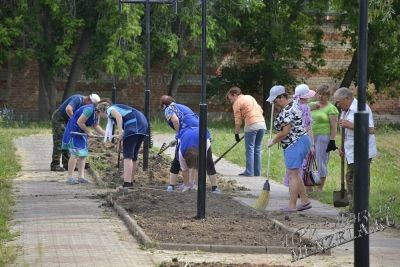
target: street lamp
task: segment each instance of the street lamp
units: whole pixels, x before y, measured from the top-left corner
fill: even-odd
[[[173,7],[173,9],[176,13],[177,7],[177,0],[119,0],[119,9],[121,12],[122,4],[145,4],[145,16],[146,26],[145,30],[146,36],[146,42],[145,73],[146,73],[145,92],[144,99],[145,97],[144,109],[144,113],[149,123],[149,132],[144,141],[143,156],[143,169],[144,171],[148,169],[148,163],[150,142],[151,138],[150,137],[151,132],[150,131],[150,85],[150,53],[151,49],[150,42],[150,23],[151,19],[150,14],[151,4],[171,4]]]
[[[354,116],[354,163],[355,167],[354,188],[354,211],[356,219],[354,223],[354,236],[358,235],[360,231],[368,231],[369,226],[368,219],[360,214],[369,214],[368,210],[369,202],[369,167],[368,163],[369,151],[369,133],[368,129],[369,121],[369,114],[366,110],[366,96],[367,76],[368,22],[368,0],[359,0],[359,31],[358,38],[359,42],[358,47],[358,94],[357,92],[358,104],[357,111]],[[354,266],[369,266],[369,234],[365,234],[354,240]]]

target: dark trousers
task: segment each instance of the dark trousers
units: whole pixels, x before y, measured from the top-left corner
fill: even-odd
[[[61,150],[62,144],[62,140],[65,128],[67,122],[65,118],[62,114],[62,113],[57,110],[53,113],[52,118],[52,125],[53,145],[53,149],[52,156],[51,167],[59,166],[61,154],[62,156],[62,162],[63,166],[68,166],[69,155],[68,151],[63,151]]]
[[[210,147],[207,151],[207,159],[206,157],[207,163],[207,173],[208,175],[212,175],[216,174],[216,171],[214,163],[212,156],[211,145]],[[174,174],[178,174],[180,170],[179,155],[179,147],[177,144],[175,151],[175,155],[173,160],[171,164],[170,172]]]
[[[349,211],[352,212],[354,211],[354,175],[355,177],[354,163],[350,164],[347,164],[346,177],[347,193],[349,201]],[[369,172],[368,181],[368,193],[370,190],[370,174]],[[370,169],[370,164],[372,159],[369,159],[368,164],[368,169]]]

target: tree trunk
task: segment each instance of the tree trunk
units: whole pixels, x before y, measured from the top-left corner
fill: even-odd
[[[48,65],[44,60],[38,59],[39,71],[39,94],[38,98],[39,116],[39,120],[47,120],[51,118],[52,111],[55,109],[55,102],[56,96],[55,98],[56,91],[54,85],[54,81],[53,77],[49,74]]]
[[[51,58],[47,58],[40,55],[44,52],[40,50],[46,49],[45,45],[53,45],[53,31],[50,19],[49,9],[42,7],[43,9],[38,18],[38,23],[42,26],[42,30],[43,46],[39,46],[37,49],[39,72],[39,95],[38,102],[39,116],[39,120],[47,120],[51,118],[51,113],[55,110],[56,106],[56,99],[57,93],[54,85],[55,85],[53,74],[51,67],[52,62]]]
[[[353,53],[352,59],[350,65],[349,65],[347,70],[342,81],[340,85],[340,89],[341,87],[345,87],[349,88],[356,75],[357,71],[357,64],[358,59],[357,54],[358,56],[358,52],[356,49]]]
[[[178,67],[173,70],[172,76],[170,84],[168,91],[168,95],[173,97],[175,98],[177,94],[179,85],[179,81],[182,75]]]
[[[92,33],[89,28],[85,28],[82,32],[78,47],[72,64],[71,67],[67,82],[64,90],[63,99],[64,100],[66,99],[75,92],[75,88],[77,82],[81,76],[83,70],[83,66],[81,62],[81,57],[89,50]]]

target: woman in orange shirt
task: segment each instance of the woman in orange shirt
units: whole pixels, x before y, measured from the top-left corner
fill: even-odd
[[[266,130],[266,126],[262,108],[251,95],[243,95],[240,88],[236,87],[231,87],[225,97],[229,100],[233,107],[235,122],[235,139],[238,143],[240,141],[239,134],[244,121],[244,133],[246,156],[246,170],[238,175],[242,176],[262,176],[261,169],[262,141]]]

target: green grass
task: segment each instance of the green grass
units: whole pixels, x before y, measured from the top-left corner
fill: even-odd
[[[376,136],[379,155],[373,159],[371,166],[371,189],[369,202],[372,215],[378,211],[391,196],[397,197],[400,186],[399,172],[400,174],[400,147],[396,144],[400,138],[400,130],[389,127],[384,127],[377,130]],[[213,154],[220,155],[235,143],[234,134],[234,120],[223,122],[209,122],[208,126],[212,134],[213,141],[212,146]],[[312,197],[328,204],[333,204],[333,191],[340,190],[340,158],[335,150],[331,155],[330,161],[328,166],[329,174],[325,184],[323,192],[318,193],[316,192],[312,193]],[[271,148],[271,157],[270,178],[276,181],[282,183],[285,170],[283,158],[283,151],[276,145]],[[225,159],[244,167],[245,165],[245,157],[244,142],[241,142],[225,156]],[[263,175],[266,176],[267,170],[268,151],[265,147],[269,135],[268,131],[264,139],[263,160]],[[400,222],[400,200],[396,199],[391,208],[397,222]],[[158,131],[158,123],[152,127]],[[336,143],[340,144],[339,135]],[[172,129],[169,130],[172,134]],[[163,128],[163,131],[167,130]]]
[[[0,128],[0,204],[0,266],[6,266],[14,261],[16,256],[16,248],[6,244],[16,236],[16,233],[11,233],[10,228],[10,221],[12,217],[12,207],[14,204],[14,198],[12,192],[12,178],[16,176],[20,168],[16,155],[16,149],[13,144],[13,139],[20,136],[41,133],[45,132],[50,133],[50,130],[37,128],[35,126],[27,128]]]

